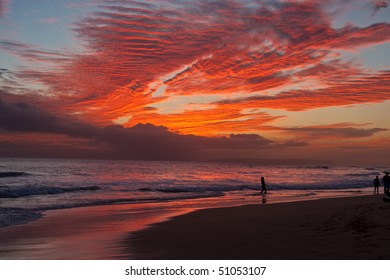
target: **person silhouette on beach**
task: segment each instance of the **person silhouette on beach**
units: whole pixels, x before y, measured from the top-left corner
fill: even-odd
[[[390,192],[389,194],[390,188],[390,179],[389,172],[385,172],[386,175],[382,178],[382,182],[384,187],[384,193],[388,195],[389,196],[390,196]]]
[[[377,193],[379,194],[379,191],[380,181],[378,176],[377,175],[373,182],[374,186],[374,194]]]
[[[261,185],[262,189],[261,192],[262,194],[266,194],[267,192],[267,183],[266,185],[264,177],[261,177]]]

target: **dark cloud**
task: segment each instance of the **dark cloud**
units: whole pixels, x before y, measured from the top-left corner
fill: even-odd
[[[213,138],[190,135],[182,135],[171,132],[165,127],[148,124],[141,124],[128,128],[113,125],[104,127],[94,126],[69,117],[57,117],[47,112],[23,102],[8,103],[0,99],[0,129],[9,133],[18,133],[25,132],[61,134],[71,137],[88,139],[94,142],[96,147],[104,147],[104,149],[95,152],[93,157],[98,157],[99,152],[102,157],[113,158],[152,160],[205,160],[230,154],[234,151],[244,151],[249,150],[258,151],[265,147],[272,147],[275,143],[258,135],[248,135],[244,134]],[[18,147],[19,151],[16,151],[16,156],[20,154],[20,150],[28,150],[26,146],[38,148],[43,152],[42,156],[49,151],[53,152],[54,148],[52,144],[45,148],[41,145],[32,143],[24,144],[22,149],[20,144],[5,142],[0,142],[0,152],[4,150],[4,146],[11,147]],[[80,153],[81,157],[89,154],[84,151]],[[74,150],[82,150],[74,146]]]
[[[70,135],[76,137],[87,137],[90,135],[96,135],[98,128],[74,120],[70,120],[59,118],[49,113],[23,102],[11,103],[6,103],[0,99],[0,126],[1,128],[9,131],[40,132],[56,133]]]
[[[387,131],[387,129],[379,128],[362,128],[358,125],[350,123],[340,123],[342,124],[326,125],[320,126],[298,127],[284,128],[281,130],[291,132],[295,135],[306,135],[306,137],[321,139],[331,138],[334,139],[338,138],[345,139],[353,139],[373,136],[375,134],[379,132]]]
[[[300,147],[306,146],[310,145],[306,142],[300,141],[296,141],[290,140],[292,141],[288,141],[282,145],[284,146],[282,147]]]

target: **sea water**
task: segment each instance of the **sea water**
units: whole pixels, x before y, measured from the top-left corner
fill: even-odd
[[[382,176],[386,168],[380,167],[289,166],[276,166],[234,163],[174,162],[82,160],[37,159],[0,159],[0,227],[28,222],[40,218],[44,211],[58,209],[115,204],[137,204],[137,209],[153,204],[163,208],[167,205],[178,207],[206,208],[257,203],[269,203],[315,199],[325,197],[348,196],[372,193],[372,182],[375,176]],[[263,175],[269,188],[266,196],[260,195],[260,179]]]

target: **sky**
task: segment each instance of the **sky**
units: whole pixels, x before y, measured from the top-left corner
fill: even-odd
[[[221,160],[269,163],[316,164],[389,165],[390,159],[390,1],[352,0],[206,0],[199,1],[181,0],[146,1],[142,0],[90,0],[0,0],[0,157],[41,157],[155,160]]]

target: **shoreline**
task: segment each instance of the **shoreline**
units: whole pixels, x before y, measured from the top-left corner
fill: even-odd
[[[327,260],[359,260],[390,259],[390,235],[390,204],[383,202],[381,195],[368,195],[343,198],[327,198],[316,200],[261,205],[248,205],[232,207],[203,209],[171,218],[167,221],[155,224],[145,229],[136,232],[128,236],[126,243],[131,248],[137,259],[170,259],[193,260],[216,259],[231,259],[306,260],[314,259]]]

